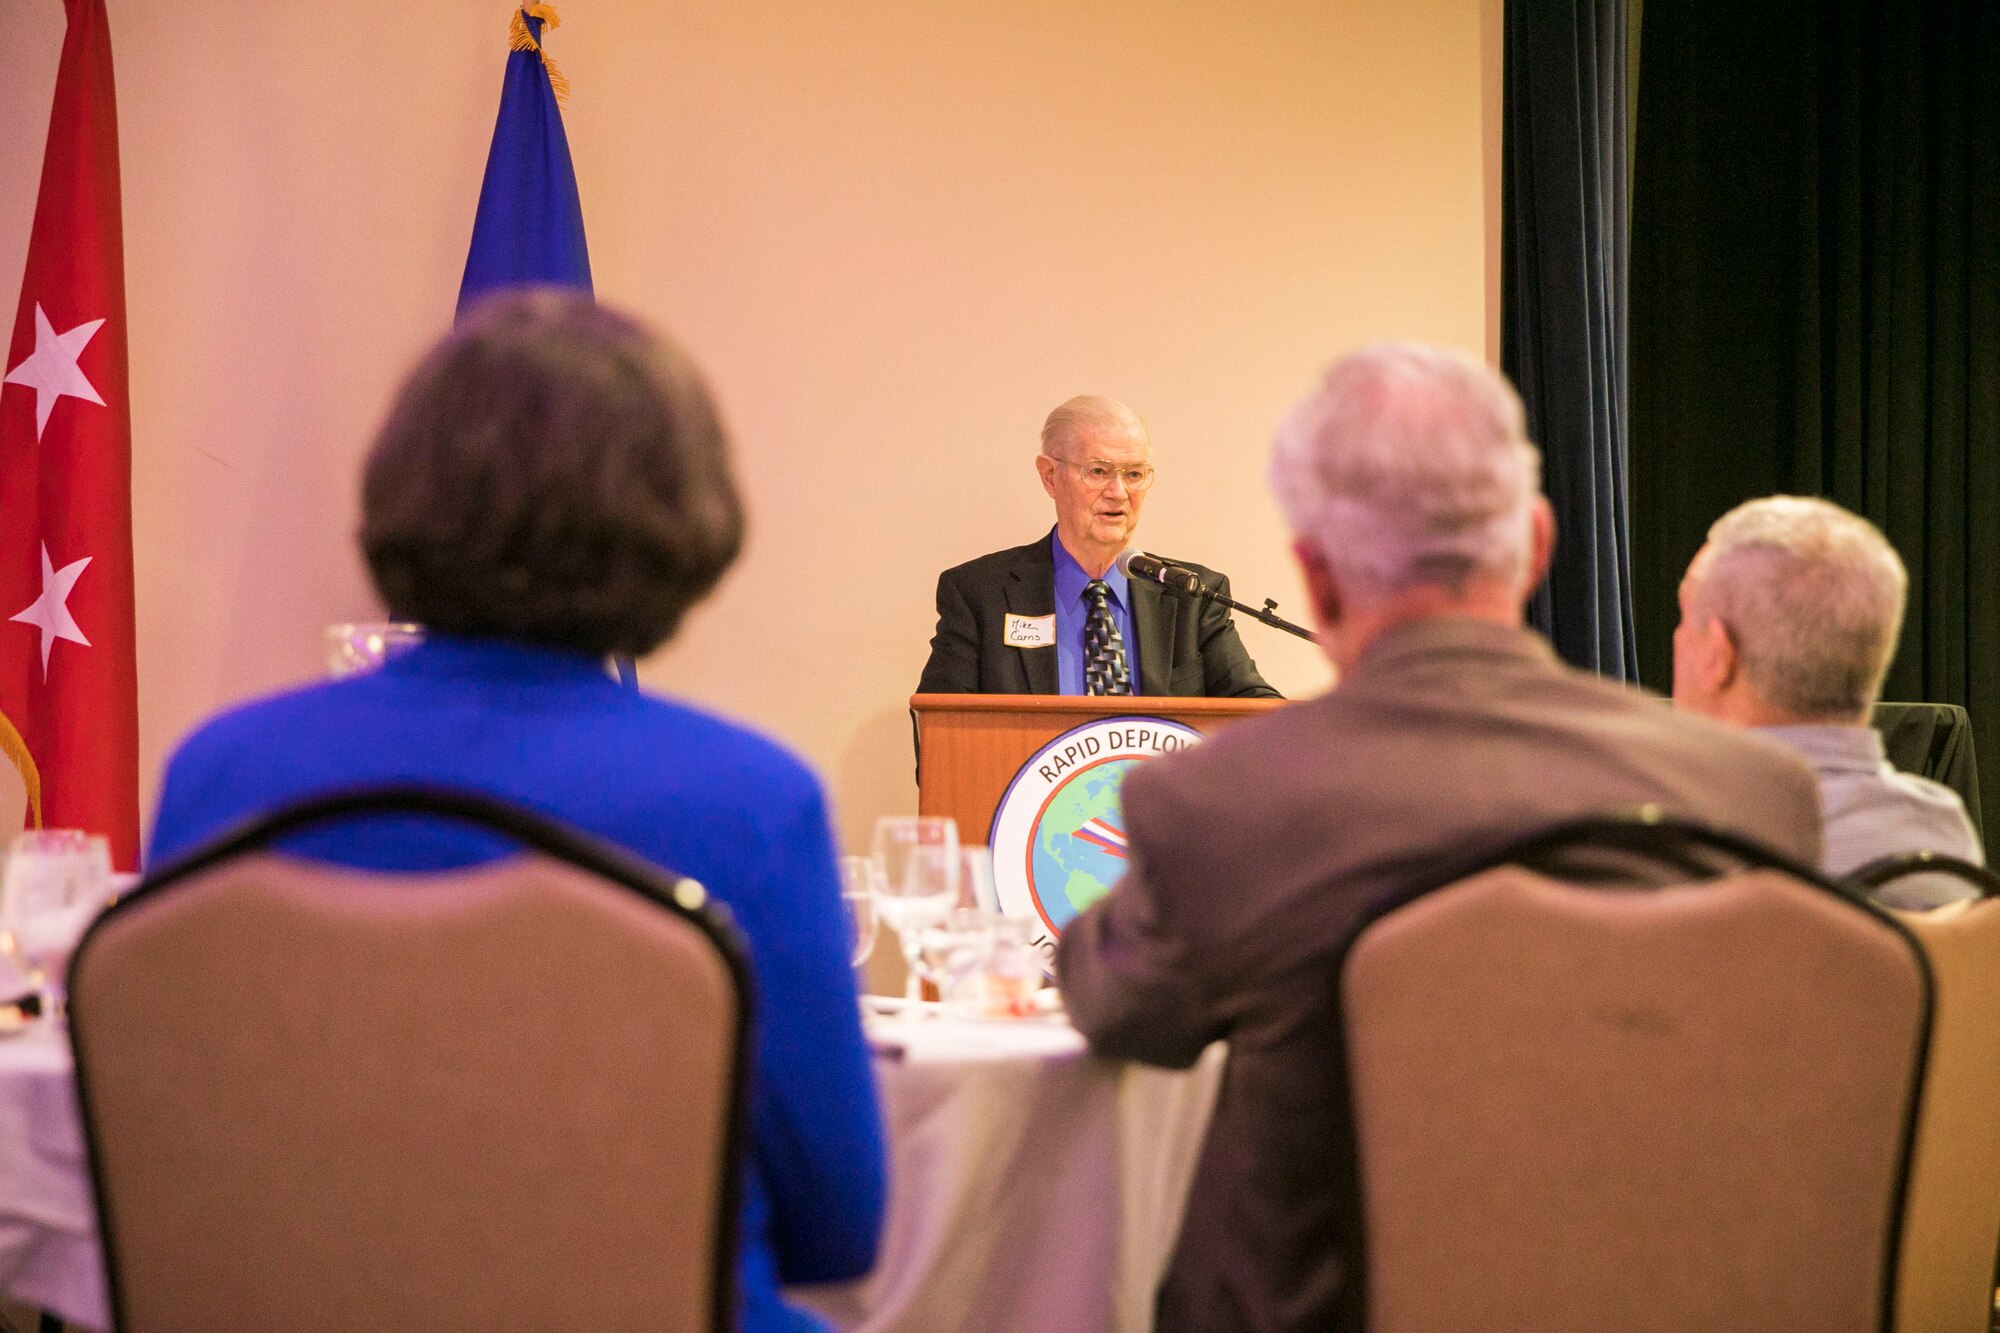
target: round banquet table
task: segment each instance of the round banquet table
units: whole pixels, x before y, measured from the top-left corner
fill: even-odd
[[[844,1333],[1048,1330],[1142,1332],[1152,1328],[1154,1293],[1175,1240],[1193,1170],[1219,1086],[1226,1051],[1218,1043],[1185,1073],[1090,1057],[1080,1036],[1064,1023],[902,1019],[870,1021],[892,1157],[889,1212],[877,1266],[856,1282],[790,1289],[788,1297],[820,1313]]]
[[[1176,1235],[1192,1171],[1221,1077],[1223,1048],[1213,1047],[1186,1073],[1151,1069],[1091,1057],[1066,1023],[897,1018],[870,1022],[892,1153],[890,1208],[878,1264],[869,1276],[856,1282],[792,1289],[787,1296],[821,1313],[841,1330],[992,1330],[1141,1331],[1151,1328],[1153,1295]],[[38,1024],[0,1040],[0,1293],[87,1329],[106,1329],[110,1320],[68,1044],[61,1033]]]
[[[109,1307],[95,1231],[95,1216],[85,1150],[75,1099],[69,1044],[60,1032],[38,1023],[15,1035],[0,1037],[0,1293],[86,1328],[109,1328]]]

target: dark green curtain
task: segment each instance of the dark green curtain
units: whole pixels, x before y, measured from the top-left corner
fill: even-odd
[[[1823,0],[1646,0],[1639,86],[1632,220],[1631,371],[1634,584],[1642,679],[1669,684],[1675,587],[1710,523],[1739,500],[1776,492],[1822,495],[1865,515],[1884,530],[1907,562],[1912,583],[1904,633],[1884,697],[1965,705],[1988,765],[2000,758],[2000,4],[1989,0]],[[1987,831],[2000,831],[2000,781],[1982,782]]]
[[[1557,543],[1549,575],[1529,605],[1531,619],[1569,663],[1621,680],[1636,680],[1628,521],[1626,302],[1627,6],[1631,0],[1508,0],[1504,12],[1502,367],[1522,392],[1529,434],[1542,448],[1546,488],[1557,522]]]

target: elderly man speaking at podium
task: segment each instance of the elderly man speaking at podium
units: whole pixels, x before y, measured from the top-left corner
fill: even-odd
[[[987,555],[943,572],[937,588],[938,624],[917,692],[1201,696],[1275,696],[1244,648],[1224,604],[1166,590],[1160,583],[1130,578],[1117,559],[1127,549],[1154,476],[1149,432],[1132,408],[1108,397],[1082,394],[1053,409],[1043,427],[1037,472],[1056,509],[1056,527],[1036,542]],[[1228,579],[1214,571],[1182,563],[1208,588],[1226,598]]]

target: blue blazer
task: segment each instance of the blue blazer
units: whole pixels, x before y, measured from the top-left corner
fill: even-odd
[[[438,783],[484,792],[533,808],[700,881],[731,909],[748,942],[760,1000],[752,1050],[751,1137],[741,1250],[743,1329],[818,1331],[820,1320],[781,1303],[779,1285],[854,1278],[872,1267],[885,1207],[885,1151],[875,1087],[862,1032],[829,824],[820,785],[802,762],[768,739],[690,708],[622,688],[589,656],[516,644],[436,636],[379,671],[254,702],[214,718],[185,740],[167,767],[148,860],[157,865],[249,816],[288,801],[352,785],[398,781]],[[507,845],[482,833],[441,825],[378,819],[307,834],[287,846],[302,855],[356,867],[403,871],[451,868],[505,855]]]

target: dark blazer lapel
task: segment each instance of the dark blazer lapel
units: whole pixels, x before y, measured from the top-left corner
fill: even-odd
[[[1014,614],[1035,617],[1052,616],[1055,612],[1051,536],[1026,548],[1022,558],[1014,563],[1003,590],[1008,609]],[[1006,649],[1020,664],[1026,693],[1052,695],[1060,692],[1057,649],[1051,646],[1031,649],[1011,648]]]
[[[1172,672],[1171,654],[1180,600],[1158,584],[1135,579],[1127,583],[1131,593],[1134,628],[1138,643],[1137,694],[1166,694]]]

